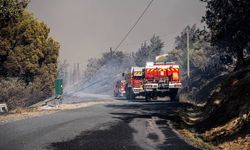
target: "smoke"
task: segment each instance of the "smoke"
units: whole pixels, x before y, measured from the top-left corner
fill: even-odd
[[[114,86],[117,80],[121,80],[123,79],[122,74],[124,72],[132,65],[133,65],[133,59],[129,56],[122,59],[123,60],[112,59],[106,63],[100,68],[98,70],[93,76],[83,79],[85,80],[77,85],[78,87],[72,91],[70,91],[75,93],[78,92],[90,94],[107,95],[113,95]]]

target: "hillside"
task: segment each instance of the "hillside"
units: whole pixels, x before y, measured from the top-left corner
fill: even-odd
[[[248,87],[250,84],[250,63],[247,64],[249,65],[244,68],[230,74],[216,78],[209,83],[200,90],[199,89],[200,94],[203,93],[210,96],[206,104],[202,107],[195,106],[191,106],[180,112],[180,116],[184,122],[189,126],[187,127],[193,128],[204,141],[211,143],[217,147],[223,149],[249,149],[250,145],[250,91]],[[224,77],[224,80],[221,78]]]

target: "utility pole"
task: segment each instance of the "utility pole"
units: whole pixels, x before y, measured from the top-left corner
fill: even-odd
[[[81,64],[77,63],[77,77],[76,88],[78,89],[79,88],[80,74],[80,65]]]
[[[112,46],[110,49],[111,61],[113,58],[113,53],[114,53],[112,49]]]
[[[187,31],[187,75],[189,81],[190,78],[190,62],[189,49],[189,28],[188,26],[186,33]]]
[[[190,52],[189,47],[189,28],[188,26],[186,31],[187,37],[187,81],[188,79],[187,83],[188,85],[187,86],[187,90],[190,91],[190,61],[189,50]]]

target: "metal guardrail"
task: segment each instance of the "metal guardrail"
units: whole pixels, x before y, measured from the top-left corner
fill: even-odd
[[[48,105],[48,103],[54,101],[59,100],[57,103],[58,104],[62,103],[62,95],[57,95],[59,96],[53,96],[49,98],[39,102],[28,107],[31,108],[42,106]],[[5,113],[9,111],[6,103],[0,103],[0,113]],[[56,103],[55,101],[54,104],[56,104]]]
[[[29,105],[30,108],[35,107],[47,105],[47,103],[48,103],[56,99],[56,96],[52,96],[54,97],[51,97],[43,101],[41,101],[37,103],[30,106]]]

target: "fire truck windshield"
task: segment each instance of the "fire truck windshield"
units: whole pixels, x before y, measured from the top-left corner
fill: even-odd
[[[143,76],[133,76],[132,78],[136,80],[142,80],[143,78]]]

